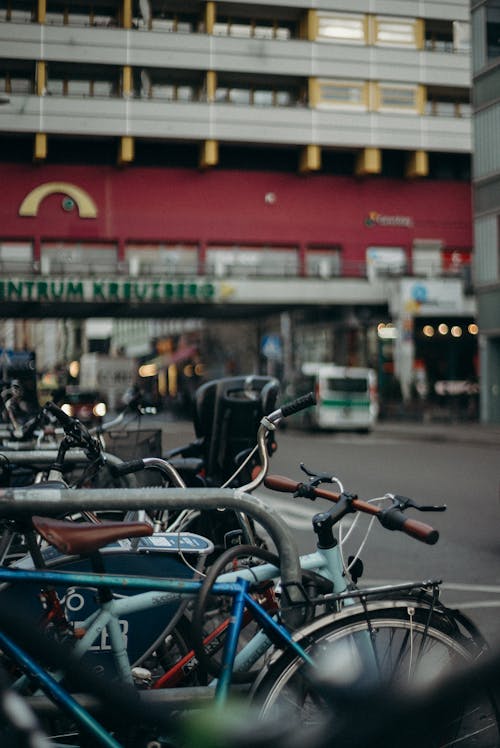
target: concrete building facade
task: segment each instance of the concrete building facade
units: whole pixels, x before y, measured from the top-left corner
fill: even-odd
[[[34,0],[1,0],[0,17],[0,172],[9,189],[1,205],[0,285],[6,317],[47,316],[166,318],[255,319],[256,339],[275,333],[283,343],[282,363],[289,371],[311,356],[347,363],[373,363],[381,376],[396,377],[406,401],[423,370],[429,382],[470,379],[477,375],[475,313],[470,271],[473,254],[470,179],[471,140],[469,10],[468,0],[406,2],[402,0],[202,2],[198,0]],[[127,348],[126,323],[121,326],[120,346]]]

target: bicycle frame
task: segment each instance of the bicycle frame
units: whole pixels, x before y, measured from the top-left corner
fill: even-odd
[[[201,582],[170,579],[158,579],[97,574],[73,574],[65,572],[30,571],[13,571],[9,569],[0,569],[0,581],[22,583],[37,582],[43,584],[89,586],[99,588],[124,588],[138,590],[154,590],[119,600],[112,600],[102,604],[102,610],[97,613],[86,634],[76,645],[74,653],[79,654],[102,630],[103,625],[107,626],[117,662],[124,676],[131,683],[130,667],[117,614],[128,608],[141,609],[180,597],[192,597],[200,590]],[[239,634],[243,625],[244,608],[248,607],[257,621],[273,640],[282,643],[283,647],[290,647],[308,664],[314,666],[313,661],[297,642],[286,628],[275,620],[256,602],[248,591],[249,581],[242,579],[231,582],[216,582],[213,588],[213,594],[230,596],[233,600],[230,621],[223,655],[222,676],[218,679],[215,691],[215,704],[219,707],[225,704],[229,693]],[[0,645],[38,682],[41,689],[102,744],[115,747],[120,746],[102,728],[70,695],[9,637],[0,631]]]
[[[158,611],[163,606],[178,602],[195,594],[188,595],[184,580],[176,588],[164,591],[163,580],[149,578],[149,586],[152,590],[100,603],[98,608],[77,626],[86,632],[75,644],[74,651],[77,656],[83,656],[106,631],[109,638],[109,646],[113,656],[117,673],[124,682],[133,684],[132,668],[126,649],[126,634],[119,623],[130,614],[145,610]],[[301,557],[301,568],[314,571],[331,580],[336,594],[345,591],[346,587],[342,572],[338,550],[334,549],[319,549],[314,553]],[[262,582],[279,578],[280,572],[276,566],[269,563],[220,575],[217,583],[234,584],[240,580],[248,582]],[[245,646],[238,655],[236,669],[244,670],[256,661],[265,649],[271,647],[271,640],[263,631],[259,631]],[[70,586],[93,586],[96,577],[89,574],[74,572],[43,571],[43,580],[50,584],[58,581]],[[17,568],[14,573],[8,569],[0,570],[0,581],[28,582],[43,581],[33,576],[36,572]],[[139,578],[135,576],[129,577],[107,574],[106,578],[110,586],[117,587],[117,580],[121,580],[119,587],[129,590],[137,588],[132,581]],[[175,618],[167,625],[162,636],[166,637],[175,623]]]

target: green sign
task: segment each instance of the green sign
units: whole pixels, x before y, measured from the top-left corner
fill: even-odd
[[[58,280],[29,280],[15,279],[13,280],[0,280],[0,301],[17,302],[70,302],[141,303],[205,302],[215,300],[216,285],[208,282],[134,281],[128,280],[98,281],[85,279],[81,281],[64,279]]]

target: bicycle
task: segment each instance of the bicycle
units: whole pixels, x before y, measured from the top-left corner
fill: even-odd
[[[418,636],[421,652],[429,652],[430,647],[442,657],[441,666],[458,658],[462,660],[478,656],[484,644],[473,629],[467,627],[465,618],[441,606],[436,596],[439,582],[430,583],[431,595],[416,592],[419,584],[359,591],[345,590],[345,581],[335,545],[325,543],[329,523],[330,531],[349,505],[356,508],[358,500],[343,501],[342,512],[328,512],[328,521],[322,512],[318,525],[321,532],[322,547],[318,549],[318,557],[337,561],[333,573],[337,586],[333,594],[319,596],[317,600],[309,600],[301,588],[301,575],[296,567],[290,579],[289,570],[283,573],[290,559],[290,547],[281,545],[279,549],[283,555],[282,582],[283,597],[287,594],[293,607],[281,606],[281,614],[286,620],[290,616],[301,619],[306,608],[312,604],[330,606],[331,612],[294,633],[294,641],[305,643],[305,652],[314,641],[331,645],[361,632],[360,639],[367,651],[372,668],[376,665],[376,654],[383,646],[390,652],[390,644],[395,633],[403,632],[403,642],[413,641],[413,636]],[[300,680],[301,708],[307,706],[305,696],[313,692],[304,688],[306,675],[298,664],[299,656],[276,653],[252,689],[252,698],[262,702],[262,714],[267,714],[290,689],[297,705],[297,691],[294,687]],[[271,645],[259,632],[234,659],[234,672],[245,670],[258,660],[263,650]],[[402,518],[400,507],[396,506],[383,518],[394,529],[406,529],[433,542],[437,540],[436,532]],[[237,571],[234,575],[254,581],[276,578],[280,572],[279,568],[266,566]],[[219,504],[235,507],[241,499],[239,508],[255,515],[257,506],[247,505],[245,496],[221,493],[225,495],[217,500]],[[106,502],[117,503],[122,507],[137,503],[140,495],[132,490],[136,496],[118,499],[114,491],[107,491]],[[264,451],[263,459],[264,471],[268,469],[268,459],[265,455],[265,431],[274,424],[267,418],[261,426],[258,444]],[[42,497],[40,509],[44,512],[57,505],[61,508],[61,496],[55,503]],[[84,504],[93,500],[93,506],[100,505],[95,493],[84,491],[81,495]],[[372,633],[376,630],[385,632],[385,644],[379,636],[376,650]],[[181,500],[179,490],[174,490],[176,502],[180,501],[184,506],[188,503],[185,496]],[[169,502],[157,495],[151,497],[150,502]],[[25,509],[30,508],[29,496],[24,496]],[[218,579],[232,582],[231,574]],[[324,559],[319,567],[328,568]],[[352,603],[357,598],[361,601],[358,605]],[[4,506],[0,495],[0,509]],[[323,489],[313,488],[316,493]]]
[[[328,634],[328,644],[335,663],[336,653],[331,651],[332,646],[336,641],[333,635],[338,635],[341,641],[359,632],[355,627],[360,624],[360,620],[371,621],[373,627],[377,626],[377,631],[384,627],[384,618],[376,615],[378,603],[380,611],[388,611],[388,601],[364,601],[362,620],[359,610],[343,609],[343,615],[338,615],[334,621],[321,619],[309,625],[309,629],[299,629],[291,639],[281,627],[275,628],[269,616],[253,600],[251,596],[242,595],[241,589],[236,593],[235,582],[223,583],[218,581],[212,590],[213,594],[239,594],[238,613],[234,613],[233,631],[238,630],[242,622],[242,603],[249,605],[260,622],[265,625],[267,631],[276,643],[277,639],[286,648],[292,647],[292,654],[284,652],[288,662],[293,664],[296,659],[304,660],[311,667],[315,662],[310,653],[313,644],[317,647],[324,643],[324,631]],[[432,607],[432,621],[427,621],[425,634],[422,629],[423,624],[417,614],[412,635],[418,635],[421,644],[425,637],[425,653],[428,660],[431,644],[433,662],[438,654],[447,661],[439,661],[440,670],[458,657],[463,662],[469,655],[464,646],[460,646],[456,639],[457,631],[445,631],[445,623],[449,628],[450,622],[434,600]],[[107,575],[71,575],[46,572],[37,578],[53,583],[71,581],[80,584],[90,584],[100,587],[125,585],[140,588],[145,585],[153,585],[152,580],[118,578]],[[279,667],[279,678],[276,673],[274,664],[267,668],[265,681],[273,680],[273,687],[270,692],[271,698],[264,702],[263,716],[269,716],[269,705],[276,706],[275,694],[284,695],[282,661]],[[226,650],[224,665],[226,676],[218,681],[218,698],[224,701],[228,693],[230,664],[226,658],[228,654]],[[304,683],[308,683],[308,696],[313,692],[315,682],[302,672],[300,676],[301,690],[301,698],[305,696]],[[391,627],[391,637],[395,628],[395,622],[401,601],[396,599],[390,609],[392,617],[386,625]],[[356,651],[358,653],[374,642],[362,632],[357,641]],[[166,591],[175,591],[178,582],[155,580],[153,584]],[[188,593],[200,588],[200,582],[183,583],[183,591]],[[414,596],[410,599],[413,606],[420,602],[420,610],[425,610],[425,599]],[[236,665],[235,637],[230,635],[233,650],[231,655]],[[253,690],[253,697],[261,695],[262,681]],[[398,624],[405,632],[404,619],[400,618]],[[402,648],[398,646],[399,656],[402,664]],[[378,590],[378,594],[387,595],[387,590]],[[38,572],[33,572],[27,577],[33,579],[33,574],[42,574]],[[441,620],[441,626],[436,628],[438,619]],[[377,590],[372,590],[373,596],[377,594]],[[427,617],[431,609],[427,607]],[[408,607],[410,598],[405,601]],[[295,697],[294,707],[298,705]],[[297,669],[292,674],[297,676]],[[422,667],[422,661],[420,656],[420,667]],[[367,610],[370,616],[367,620]],[[301,710],[305,706],[301,703]],[[258,571],[259,566],[253,572]],[[345,667],[345,656],[343,662]]]

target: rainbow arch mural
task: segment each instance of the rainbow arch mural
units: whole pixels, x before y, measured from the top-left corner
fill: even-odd
[[[98,213],[97,207],[94,201],[86,191],[79,187],[70,183],[64,182],[48,182],[35,188],[24,198],[19,209],[19,216],[37,216],[41,202],[48,196],[57,193],[59,193],[73,200],[77,207],[80,218],[96,218]]]

